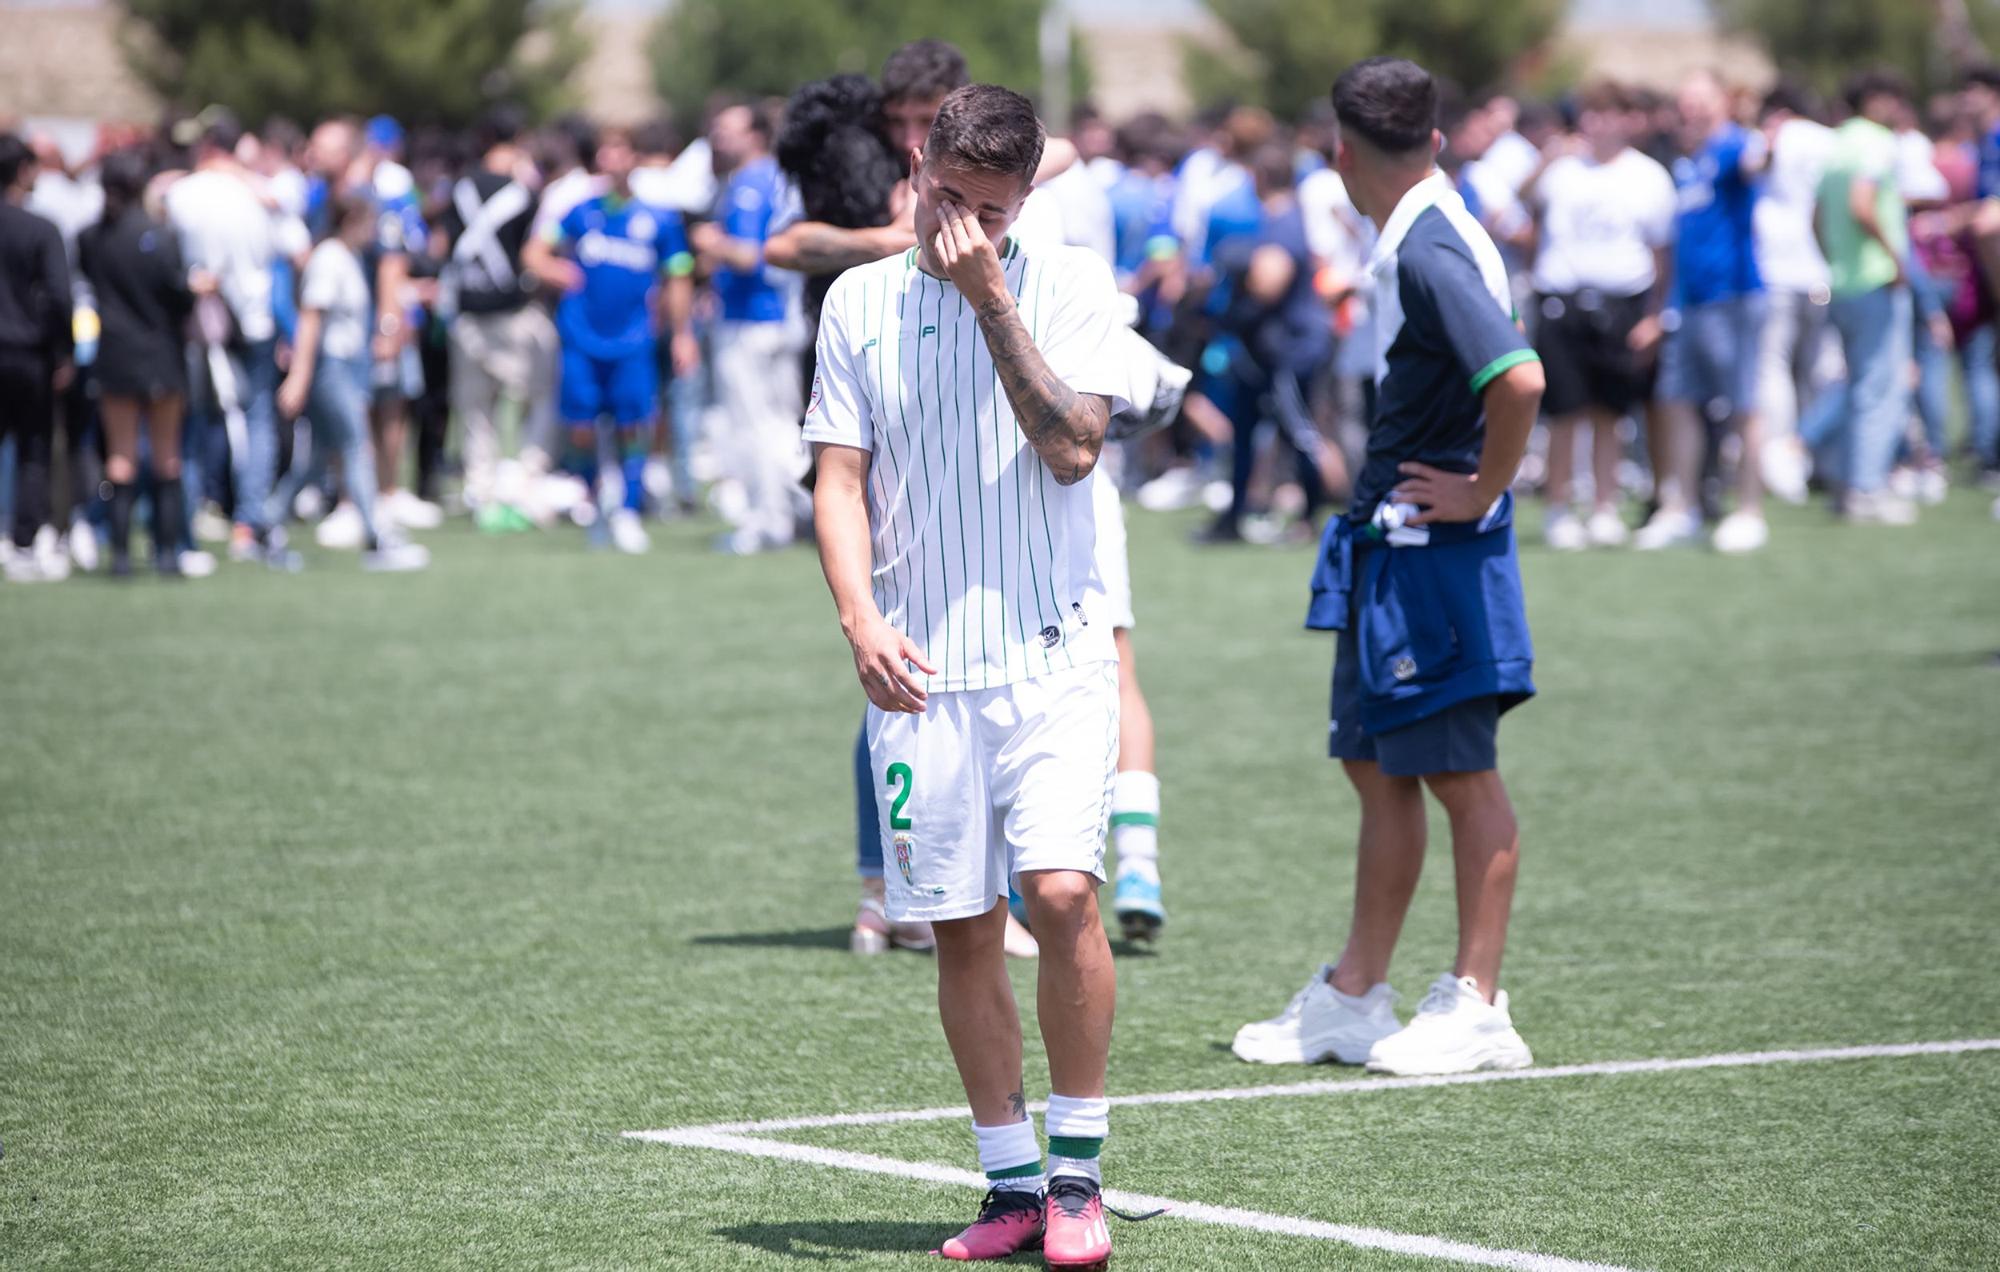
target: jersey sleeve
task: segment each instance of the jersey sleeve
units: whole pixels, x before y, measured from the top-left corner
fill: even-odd
[[[1451,353],[1475,394],[1481,393],[1492,380],[1517,365],[1539,359],[1510,313],[1487,287],[1476,262],[1463,248],[1439,244],[1426,251],[1404,253],[1399,259],[1406,322],[1415,319],[1426,334]]]
[[[684,277],[692,274],[695,267],[695,259],[689,244],[684,220],[679,212],[663,208],[656,210],[658,229],[656,233],[656,247],[662,274],[669,277]]]
[[[339,301],[339,273],[334,254],[338,249],[324,244],[311,253],[305,266],[300,285],[299,308],[306,309],[328,310]]]
[[[726,206],[722,220],[723,230],[730,238],[761,244],[767,237],[774,205],[762,185],[753,178],[740,176],[730,184],[726,197]]]
[[[553,249],[575,242],[582,234],[582,206],[580,204],[561,217],[548,219],[541,232],[542,240]]]
[[[1050,369],[1074,390],[1112,398],[1112,413],[1131,407],[1129,369],[1119,345],[1121,301],[1107,262],[1085,249],[1069,249],[1053,254],[1035,270],[1034,285],[1049,288],[1053,303],[1043,329],[1031,334]]]
[[[830,290],[823,309],[815,349],[815,372],[802,431],[807,442],[846,446],[873,451],[872,420],[864,369],[851,334],[855,327],[849,312],[856,290],[843,278]]]

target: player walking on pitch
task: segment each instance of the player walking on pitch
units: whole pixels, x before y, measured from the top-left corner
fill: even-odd
[[[1321,968],[1278,1017],[1242,1027],[1233,1044],[1239,1058],[1266,1064],[1334,1059],[1406,1076],[1523,1067],[1532,1061],[1497,987],[1519,853],[1516,820],[1496,766],[1499,715],[1533,694],[1530,647],[1511,526],[1512,483],[1545,387],[1542,370],[1512,314],[1506,272],[1497,250],[1435,165],[1437,88],[1427,71],[1402,59],[1374,58],[1348,68],[1331,93],[1341,131],[1336,163],[1357,208],[1381,229],[1372,260],[1380,347],[1377,405],[1350,515],[1329,524],[1315,576],[1308,627],[1341,629],[1333,674],[1330,748],[1359,794],[1362,810],[1353,924],[1339,963]],[[1461,926],[1456,964],[1433,983],[1410,1025],[1398,1029],[1387,970],[1423,864],[1427,789],[1446,808],[1451,828]]]
[[[1092,610],[1094,517],[1087,483],[1130,372],[1116,349],[1118,300],[1108,266],[1084,250],[1061,248],[1028,254],[1005,235],[1026,197],[1045,139],[1030,102],[1005,88],[974,84],[948,94],[912,167],[916,248],[842,274],[826,297],[805,430],[818,464],[814,511],[822,564],[870,704],[865,730],[882,824],[893,848],[885,896],[890,919],[931,921],[939,960],[939,1012],[971,1105],[980,1161],[992,1185],[976,1222],[940,1249],[950,1259],[1000,1258],[1041,1244],[1051,1268],[1102,1268],[1111,1254],[1100,1193],[1099,1153],[1109,1128],[1105,1076],[1115,997],[1114,967],[1096,903],[1120,721],[1111,626]],[[1041,946],[1037,1009],[1050,1069],[1048,1181],[1022,1083],[1021,1028],[1002,949],[1010,876],[1025,899]]]

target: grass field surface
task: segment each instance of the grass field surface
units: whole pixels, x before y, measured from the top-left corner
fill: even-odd
[[[850,957],[852,818],[848,754],[862,701],[811,554],[717,559],[699,527],[675,528],[642,560],[585,553],[579,533],[496,540],[442,532],[430,573],[386,578],[324,553],[296,578],[238,566],[203,584],[0,588],[0,1266],[916,1267],[978,1200],[965,1187],[628,1139],[623,1131],[954,1104],[963,1099],[935,1018],[933,964],[923,956]],[[1504,982],[1540,1065],[2000,1037],[1994,930],[2000,919],[2000,530],[1967,494],[1908,531],[1844,529],[1809,511],[1783,514],[1763,555],[1523,553],[1541,696],[1505,720],[1501,760],[1523,824],[1523,870]],[[1972,1052],[1124,1108],[1114,1113],[1107,1182],[1139,1193],[1631,1268],[2000,1267],[2000,1052]],[[1357,805],[1323,752],[1330,641],[1301,631],[1308,552],[1192,549],[1186,519],[1133,514],[1139,662],[1158,723],[1168,930],[1156,953],[1121,949],[1114,1095],[1358,1077],[1354,1070],[1245,1067],[1226,1048],[1237,1025],[1275,1012],[1345,933]],[[1438,1260],[1170,1219],[1113,1228],[1123,1268],[1421,1268]],[[975,1164],[962,1119],[789,1130],[786,1142],[964,1169]],[[1392,975],[1408,1009],[1452,956],[1453,916],[1444,821],[1434,814],[1432,860]],[[1047,1080],[1030,1030],[1030,1096]]]

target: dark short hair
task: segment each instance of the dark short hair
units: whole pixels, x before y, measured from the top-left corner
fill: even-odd
[[[1019,93],[997,85],[972,84],[952,91],[943,99],[924,149],[926,162],[976,171],[1001,173],[1018,177],[1023,183],[1031,182],[1042,158],[1046,136],[1032,103]]]
[[[226,153],[234,153],[244,134],[243,126],[233,113],[225,109],[212,109],[208,114],[208,119],[200,138],[203,145]]]
[[[970,84],[970,77],[965,57],[953,44],[934,38],[924,38],[905,44],[890,54],[884,65],[880,82],[887,101],[926,100],[943,97]]]
[[[632,131],[632,138],[635,149],[644,155],[663,155],[675,153],[682,149],[680,134],[671,119],[664,116],[656,116],[635,126]]]
[[[2000,93],[2000,65],[1989,63],[1981,63],[1968,68],[1965,74],[1965,87],[1977,86]]]
[[[1609,113],[1626,112],[1633,109],[1633,99],[1623,85],[1613,80],[1605,79],[1586,84],[1576,95],[1575,104],[1578,112]]]
[[[1843,89],[1843,96],[1852,111],[1858,114],[1867,100],[1872,97],[1885,95],[1907,104],[1913,100],[1909,81],[1898,72],[1887,68],[1872,68],[1857,73],[1848,80]]]
[[[105,155],[99,166],[99,180],[104,196],[104,219],[108,221],[141,202],[146,188],[153,174],[153,167],[145,150],[137,146],[128,146]]]
[[[0,134],[0,189],[10,188],[15,185],[24,166],[35,162],[33,151],[25,141],[15,133]]]
[[[1795,81],[1781,78],[1767,93],[1760,107],[1760,117],[1767,117],[1774,113],[1781,111],[1809,119],[1815,117],[1818,112],[1816,105],[1805,89]]]
[[[1334,83],[1330,99],[1343,130],[1359,137],[1386,154],[1401,155],[1429,149],[1438,116],[1438,87],[1433,77],[1419,65],[1405,59],[1382,56],[1366,59],[1347,68]]]
[[[1248,165],[1259,193],[1289,188],[1297,184],[1296,152],[1293,145],[1283,140],[1274,140],[1259,147],[1249,158]]]
[[[480,139],[484,147],[489,148],[498,145],[515,142],[525,130],[527,122],[524,109],[512,103],[498,103],[488,108],[483,114],[479,129]]]

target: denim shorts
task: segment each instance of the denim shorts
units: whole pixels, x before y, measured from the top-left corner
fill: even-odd
[[[1762,336],[1768,298],[1760,291],[1682,308],[1678,328],[1667,335],[1662,350],[1657,395],[1664,401],[1689,403],[1715,421],[1755,410]]]

